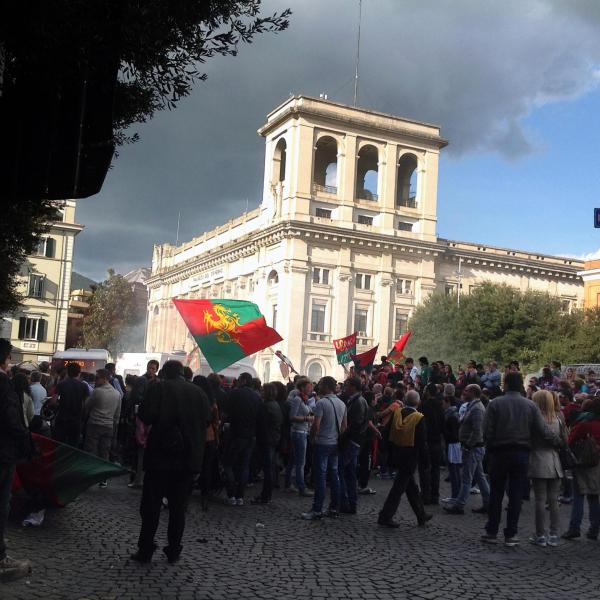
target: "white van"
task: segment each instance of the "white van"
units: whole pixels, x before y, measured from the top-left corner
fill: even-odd
[[[116,372],[124,378],[129,374],[139,376],[145,374],[148,361],[155,360],[159,361],[160,368],[168,360],[177,360],[181,362],[185,365],[187,360],[188,354],[182,351],[178,351],[170,353],[124,353],[120,355],[116,363]],[[257,373],[253,365],[253,357],[247,357],[218,372],[228,378],[236,378],[243,372],[249,372],[253,377],[257,377]],[[204,357],[200,353],[200,367],[194,371],[194,375],[208,375],[213,371]],[[193,361],[197,363],[197,359]]]

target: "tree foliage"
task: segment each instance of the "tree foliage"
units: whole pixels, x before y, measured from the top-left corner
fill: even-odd
[[[58,206],[48,201],[41,201],[24,200],[18,203],[8,203],[3,207],[0,222],[0,256],[2,256],[2,268],[0,268],[0,315],[17,310],[23,296],[18,292],[19,277],[23,263],[27,255],[34,253],[40,241],[41,236],[49,230],[49,223],[58,218]]]
[[[59,90],[57,97],[40,108],[41,130],[50,129],[56,118],[55,104],[60,102],[64,91],[81,90],[83,64],[87,70],[86,78],[102,80],[104,72],[114,73],[101,88],[115,91],[107,96],[106,111],[112,120],[114,139],[117,145],[139,139],[129,129],[134,123],[145,122],[158,110],[174,108],[180,99],[188,95],[197,81],[206,79],[201,66],[215,55],[236,56],[242,43],[251,43],[259,34],[280,32],[288,27],[289,10],[265,16],[261,15],[261,0],[95,0],[47,0],[41,3],[15,2],[7,6],[0,21],[0,110],[4,110],[3,91],[23,80],[29,81],[32,73],[49,75]],[[3,257],[3,267],[0,273],[0,314],[15,310],[20,300],[17,290],[19,269],[26,255],[33,251],[52,218],[52,206],[41,198],[16,197],[10,194],[3,198],[3,214],[0,229],[0,251]],[[49,157],[38,164],[28,164],[33,174],[47,171]],[[94,129],[93,119],[103,122],[104,117],[92,114],[89,126]],[[21,115],[8,115],[7,119],[18,120]],[[57,138],[64,133],[59,128]]]
[[[600,310],[576,311],[570,314],[563,314],[560,299],[547,293],[531,291],[522,292],[507,285],[498,285],[487,282],[470,294],[461,296],[459,308],[456,295],[433,294],[422,304],[416,308],[408,326],[413,333],[410,344],[410,353],[414,355],[425,355],[434,360],[441,359],[455,366],[465,365],[468,360],[484,362],[493,360],[504,365],[515,358],[528,370],[536,369],[554,359],[560,360],[564,363],[600,362],[600,345],[597,341],[600,334]]]
[[[110,269],[106,280],[98,285],[91,299],[89,312],[84,318],[82,332],[82,346],[89,348],[100,348],[107,349],[114,358],[126,348],[127,342],[130,338],[132,330],[143,323],[145,312],[145,307],[139,305],[134,294],[131,284],[120,275],[116,274]]]

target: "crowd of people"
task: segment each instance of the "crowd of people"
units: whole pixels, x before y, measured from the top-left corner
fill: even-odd
[[[399,366],[383,358],[369,373],[350,370],[342,383],[327,375],[315,383],[300,374],[287,384],[277,381],[264,383],[246,372],[233,382],[215,374],[196,376],[178,361],[149,362],[144,376],[120,378],[110,364],[91,377],[70,363],[64,372],[23,374],[9,372],[10,344],[0,339],[0,571],[26,567],[25,562],[8,558],[3,539],[15,462],[28,458],[27,427],[104,458],[130,467],[130,488],[142,488],[140,511],[142,523],[134,560],[149,563],[156,549],[155,537],[162,507],[169,507],[168,545],[162,549],[170,563],[180,559],[187,504],[193,489],[197,489],[203,511],[223,494],[230,507],[271,504],[275,488],[297,496],[307,504],[299,508],[299,516],[306,521],[357,514],[361,496],[377,493],[369,485],[371,476],[392,482],[377,519],[380,526],[394,528],[400,525],[394,518],[404,493],[420,527],[433,517],[426,507],[441,504],[444,514],[463,516],[475,491],[483,502],[471,511],[487,516],[482,542],[497,543],[505,494],[509,496],[503,542],[515,547],[522,503],[534,493],[535,515],[530,542],[539,546],[558,546],[561,530],[558,503],[572,504],[570,521],[561,534],[566,541],[580,537],[586,496],[589,508],[588,539],[597,540],[600,528],[600,389],[591,370],[584,379],[555,361],[543,368],[541,376],[524,381],[517,360],[500,370],[494,361],[485,366],[472,361],[456,372],[445,362],[406,358]],[[440,492],[443,471],[450,484],[450,497],[442,498]],[[261,492],[247,499],[249,485]]]

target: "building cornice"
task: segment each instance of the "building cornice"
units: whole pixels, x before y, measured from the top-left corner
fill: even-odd
[[[431,257],[456,262],[461,258],[464,264],[486,268],[576,280],[582,280],[579,272],[583,263],[574,259],[530,253],[520,251],[442,239],[429,241],[390,235],[373,231],[345,230],[333,224],[291,220],[277,222],[262,230],[256,230],[169,268],[165,268],[147,278],[146,285],[151,289],[178,282],[226,263],[253,255],[262,247],[268,247],[288,238],[312,240],[329,245],[344,246],[356,249],[375,250],[397,253],[422,258]]]
[[[443,258],[448,261],[458,262],[459,258],[467,265],[508,270],[531,274],[578,280],[581,279],[579,272],[583,263],[576,259],[562,257],[511,249],[459,241],[440,239],[437,241],[444,247]]]

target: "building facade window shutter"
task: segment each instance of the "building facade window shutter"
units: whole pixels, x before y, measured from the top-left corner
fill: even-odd
[[[23,340],[25,337],[26,317],[20,317],[19,322],[18,339]]]
[[[56,240],[50,237],[46,239],[45,256],[49,258],[54,258],[55,254]]]
[[[37,342],[41,342],[45,341],[46,335],[46,326],[47,322],[43,319],[39,319],[38,323],[37,332]]]

